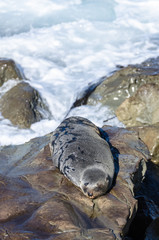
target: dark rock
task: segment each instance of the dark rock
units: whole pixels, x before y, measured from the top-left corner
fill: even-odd
[[[86,105],[89,97],[96,88],[105,78],[104,76],[103,78],[102,78],[96,83],[90,85],[84,90],[85,91],[81,93],[81,96],[78,96],[78,97],[74,103],[73,104],[71,108],[71,109],[82,105]]]
[[[45,104],[37,90],[36,90],[27,83],[25,82],[21,82],[18,84],[6,93],[4,94],[0,100],[0,109],[3,116],[5,118],[9,119],[14,125],[18,125],[21,128],[29,128],[31,124],[41,120],[41,119],[48,118],[50,115],[47,105]]]
[[[147,229],[146,232],[146,236],[145,240],[159,240],[159,217],[155,219],[150,225]]]
[[[146,169],[145,162],[148,156],[148,152],[146,147],[138,138],[136,133],[122,129],[105,126],[102,130],[106,132],[116,163],[116,177],[113,187],[110,192],[94,200],[87,198],[82,192],[62,175],[59,170],[54,168],[50,159],[50,151],[49,147],[50,135],[34,139],[27,143],[17,146],[10,146],[0,147],[0,238],[13,240],[18,239],[77,239],[105,239],[112,240],[119,239],[128,232],[129,226],[135,215],[137,210],[137,201],[134,197],[134,192],[138,188],[144,177]]]
[[[17,79],[15,80],[19,79],[18,80],[26,79],[22,71],[21,70],[13,60],[9,59],[0,59],[0,86],[2,86],[4,82],[6,82],[11,79]]]
[[[133,221],[130,226],[128,237],[131,237],[132,240],[144,240],[146,235],[146,230],[154,220],[155,219],[159,216],[159,193],[158,189],[159,183],[159,167],[154,164],[150,161],[148,161],[147,164],[147,170],[144,181],[143,182],[140,189],[136,194],[136,198],[138,201],[138,210],[136,215]],[[154,236],[159,237],[159,235],[153,235],[152,233],[152,237]],[[151,238],[154,239],[158,239],[156,238]],[[149,233],[148,236],[150,236]]]
[[[159,167],[155,165],[155,164],[150,161],[148,161],[147,166],[147,171],[145,177],[145,178],[139,192],[138,191],[137,196],[142,196],[146,199],[148,208],[149,208],[150,214],[148,215],[150,215],[152,219],[156,218],[159,213],[159,193],[158,189],[159,183]],[[154,205],[151,203],[154,202]]]

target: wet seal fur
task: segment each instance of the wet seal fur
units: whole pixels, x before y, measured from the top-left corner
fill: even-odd
[[[100,133],[99,128],[90,121],[84,118],[80,117],[71,117],[66,119],[65,119],[53,133],[50,144],[52,155],[52,160],[54,165],[73,183],[77,186],[81,188],[82,192],[89,198],[95,198],[104,194],[109,190],[112,185],[114,174],[114,160],[108,143],[102,138]]]

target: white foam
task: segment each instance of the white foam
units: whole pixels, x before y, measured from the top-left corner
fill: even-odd
[[[30,0],[25,1],[17,0],[4,0],[6,1],[0,4],[0,22],[3,23],[0,27],[0,33],[4,35],[9,35],[16,34],[22,32],[28,31],[32,27],[36,28],[43,27],[48,27],[56,24],[60,24],[64,22],[70,22],[75,21],[81,19],[87,19],[91,21],[97,20],[102,21],[108,20],[111,21],[113,17],[113,9],[112,4],[114,4],[114,1],[106,0],[94,0],[93,2],[90,0],[81,1],[77,0],[71,1],[73,0],[66,0],[68,1],[62,0]],[[13,20],[8,22],[8,18]]]
[[[4,82],[4,83],[0,88],[0,97],[1,97],[8,91],[19,83],[19,81],[14,79],[10,79],[6,82]]]
[[[30,130],[21,130],[3,121],[0,122],[1,134],[0,144],[18,144],[36,136],[42,135],[54,130],[57,125],[63,120],[68,113],[74,101],[81,93],[86,88],[92,83],[97,82],[100,77],[110,74],[116,67],[117,64],[126,66],[127,64],[139,63],[145,60],[149,57],[155,57],[159,55],[159,46],[158,42],[159,36],[159,28],[158,13],[159,1],[141,0],[137,1],[127,0],[82,0],[29,0],[25,1],[15,0],[7,0],[0,3],[0,22],[3,23],[0,27],[0,57],[11,58],[20,64],[31,85],[36,88],[47,102],[53,116],[53,120],[44,120],[39,123],[33,124]],[[86,106],[72,110],[70,114],[80,115],[87,117],[95,123],[101,126],[104,120],[112,116],[108,109],[100,107],[95,108]],[[121,127],[120,122],[115,119],[111,123]],[[0,91],[4,93],[7,90],[3,87]],[[12,18],[12,22],[7,20]],[[11,87],[10,82],[7,87]]]
[[[71,110],[67,116],[67,117],[76,116],[80,116],[86,118],[87,118],[90,120],[99,127],[101,127],[104,125],[109,125],[113,126],[124,127],[124,126],[117,118],[107,106],[103,106],[100,104],[95,105],[97,106],[83,106],[77,107]]]

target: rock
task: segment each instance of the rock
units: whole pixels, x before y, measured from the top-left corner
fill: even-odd
[[[97,83],[89,84],[88,87],[87,86],[81,94],[79,94],[79,95],[75,102],[73,104],[71,108],[71,109],[82,105],[86,105],[87,103],[87,101],[89,97],[99,84],[101,84],[105,78],[104,76],[102,79],[101,77]]]
[[[149,126],[135,127],[127,128],[131,131],[136,131],[136,133],[139,137],[147,146],[149,150],[152,157],[150,162],[149,160],[147,164],[147,169],[144,180],[140,189],[136,194],[136,198],[138,201],[139,205],[137,213],[130,227],[128,236],[133,237],[129,239],[143,239],[148,240],[159,239],[158,226],[157,219],[159,215],[159,193],[158,189],[159,183],[159,153],[158,148],[159,148],[158,144],[159,140],[158,141],[159,135],[159,123]],[[145,237],[146,234],[146,239]]]
[[[127,98],[135,92],[137,87],[142,83],[141,78],[135,76],[138,76],[138,70],[137,68],[132,66],[128,66],[128,67],[122,69],[116,72],[111,76],[105,79],[95,90],[89,97],[87,101],[88,106],[89,105],[95,105],[99,103],[109,106],[110,108],[114,110]]]
[[[140,87],[135,95],[127,99],[117,108],[116,113],[117,116],[119,120],[129,127],[134,126],[150,125],[159,122],[159,108],[158,110],[159,100],[158,96],[159,94],[159,86],[156,84],[145,84]]]
[[[121,175],[121,179],[119,182],[124,179],[127,183],[128,185],[128,189],[121,185],[118,190],[118,194],[122,193],[124,188],[125,188],[124,192],[126,192],[129,188],[133,194],[134,197],[142,185],[141,184],[145,176],[146,169],[147,169],[146,165],[145,160],[150,158],[149,152],[147,147],[140,139],[139,141],[138,134],[134,131],[128,131],[127,129],[121,128],[109,127],[103,127],[103,129],[107,132],[110,142],[110,143],[113,147],[112,149],[113,155],[117,155],[117,161],[120,161],[119,162],[116,167],[117,170],[119,167],[119,173],[117,177],[117,180]],[[117,183],[112,190],[112,191],[117,187]],[[120,195],[121,199],[123,199],[122,195]],[[141,160],[138,162],[139,158]],[[134,211],[130,210],[132,214],[132,212]],[[140,164],[141,165],[137,165],[135,164]],[[131,199],[127,201],[129,202]],[[131,219],[130,217],[130,221],[131,223]]]
[[[151,161],[159,166],[159,123],[158,123],[151,125],[147,126],[135,127],[127,128],[130,130],[136,131],[139,137],[147,146],[151,155]]]
[[[21,70],[13,60],[9,59],[0,59],[0,86],[2,86],[4,82],[6,82],[11,79],[16,79],[20,80],[25,79],[25,77],[22,71]]]
[[[136,215],[133,221],[130,226],[129,232],[127,236],[132,237],[129,239],[145,239],[145,236],[146,230],[149,226],[159,215],[159,193],[158,189],[159,183],[159,167],[150,161],[148,161],[147,164],[147,170],[145,175],[145,179],[144,179],[142,184],[141,187],[137,193],[136,191],[136,198],[138,201],[138,210]]]
[[[145,198],[145,203],[146,201],[147,208],[149,211],[150,212],[149,215],[151,218],[151,219],[155,219],[159,214],[159,193],[158,189],[159,183],[159,167],[150,161],[148,161],[147,166],[147,171],[145,175],[145,178],[141,187],[137,194],[139,198],[141,196]],[[146,214],[148,215],[147,212]]]
[[[159,240],[159,217],[157,218],[151,223],[146,232],[146,235],[145,240]]]
[[[137,208],[137,201],[134,197],[134,194],[139,188],[146,171],[146,161],[149,156],[147,148],[138,138],[135,132],[108,126],[103,126],[103,137],[108,137],[112,152],[115,158],[116,168],[116,177],[113,188],[106,194],[94,200],[88,198],[74,185],[61,174],[52,164],[50,156],[50,149],[48,144],[50,140],[50,135],[34,139],[25,144],[19,145],[0,147],[0,239],[8,239],[12,240],[19,239],[57,239],[61,240],[82,239],[97,239],[120,240],[128,231],[131,222],[136,214]]]
[[[158,82],[159,76],[159,57],[155,59],[149,59],[143,63],[134,65],[130,65],[126,67],[120,67],[120,70],[119,70],[115,72],[110,76],[106,78],[106,77],[101,80],[103,80],[96,88],[92,93],[86,94],[85,94],[81,100],[77,102],[78,104],[77,106],[84,104],[93,105],[100,103],[103,105],[109,106],[114,112],[120,104],[127,98],[131,97],[132,96],[137,92],[138,88],[144,84],[151,83],[153,83],[159,85],[159,80]],[[75,103],[74,106],[76,106]]]
[[[32,125],[31,124],[41,120],[41,119],[48,118],[50,115],[48,108],[42,99],[40,95],[37,90],[36,90],[32,87],[26,82],[23,81],[18,84],[11,89],[6,93],[4,94],[0,100],[0,109],[3,116],[3,117],[8,119],[13,123],[11,124],[17,125],[21,128],[28,128]]]
[[[153,201],[149,201],[145,198],[142,196],[138,197],[137,196],[138,204],[138,210],[136,215],[131,225],[130,226],[128,235],[124,239],[124,240],[128,240],[129,238],[133,240],[136,239],[145,239],[145,236],[146,230],[150,224],[151,224],[152,220],[151,212],[154,206],[154,202]]]
[[[17,125],[21,128],[29,128],[31,124],[41,120],[42,119],[47,118],[51,115],[46,104],[45,104],[40,95],[36,90],[27,83],[23,81],[22,81],[12,88],[1,97],[0,102],[0,110],[4,118],[6,118],[10,120],[14,125]],[[6,82],[11,79],[22,80],[22,79],[26,79],[20,68],[13,60],[7,59],[0,59],[0,86],[2,86],[4,82]]]

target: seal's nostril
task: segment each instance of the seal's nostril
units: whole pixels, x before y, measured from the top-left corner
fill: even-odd
[[[93,193],[88,192],[88,196],[91,197],[93,196]]]

